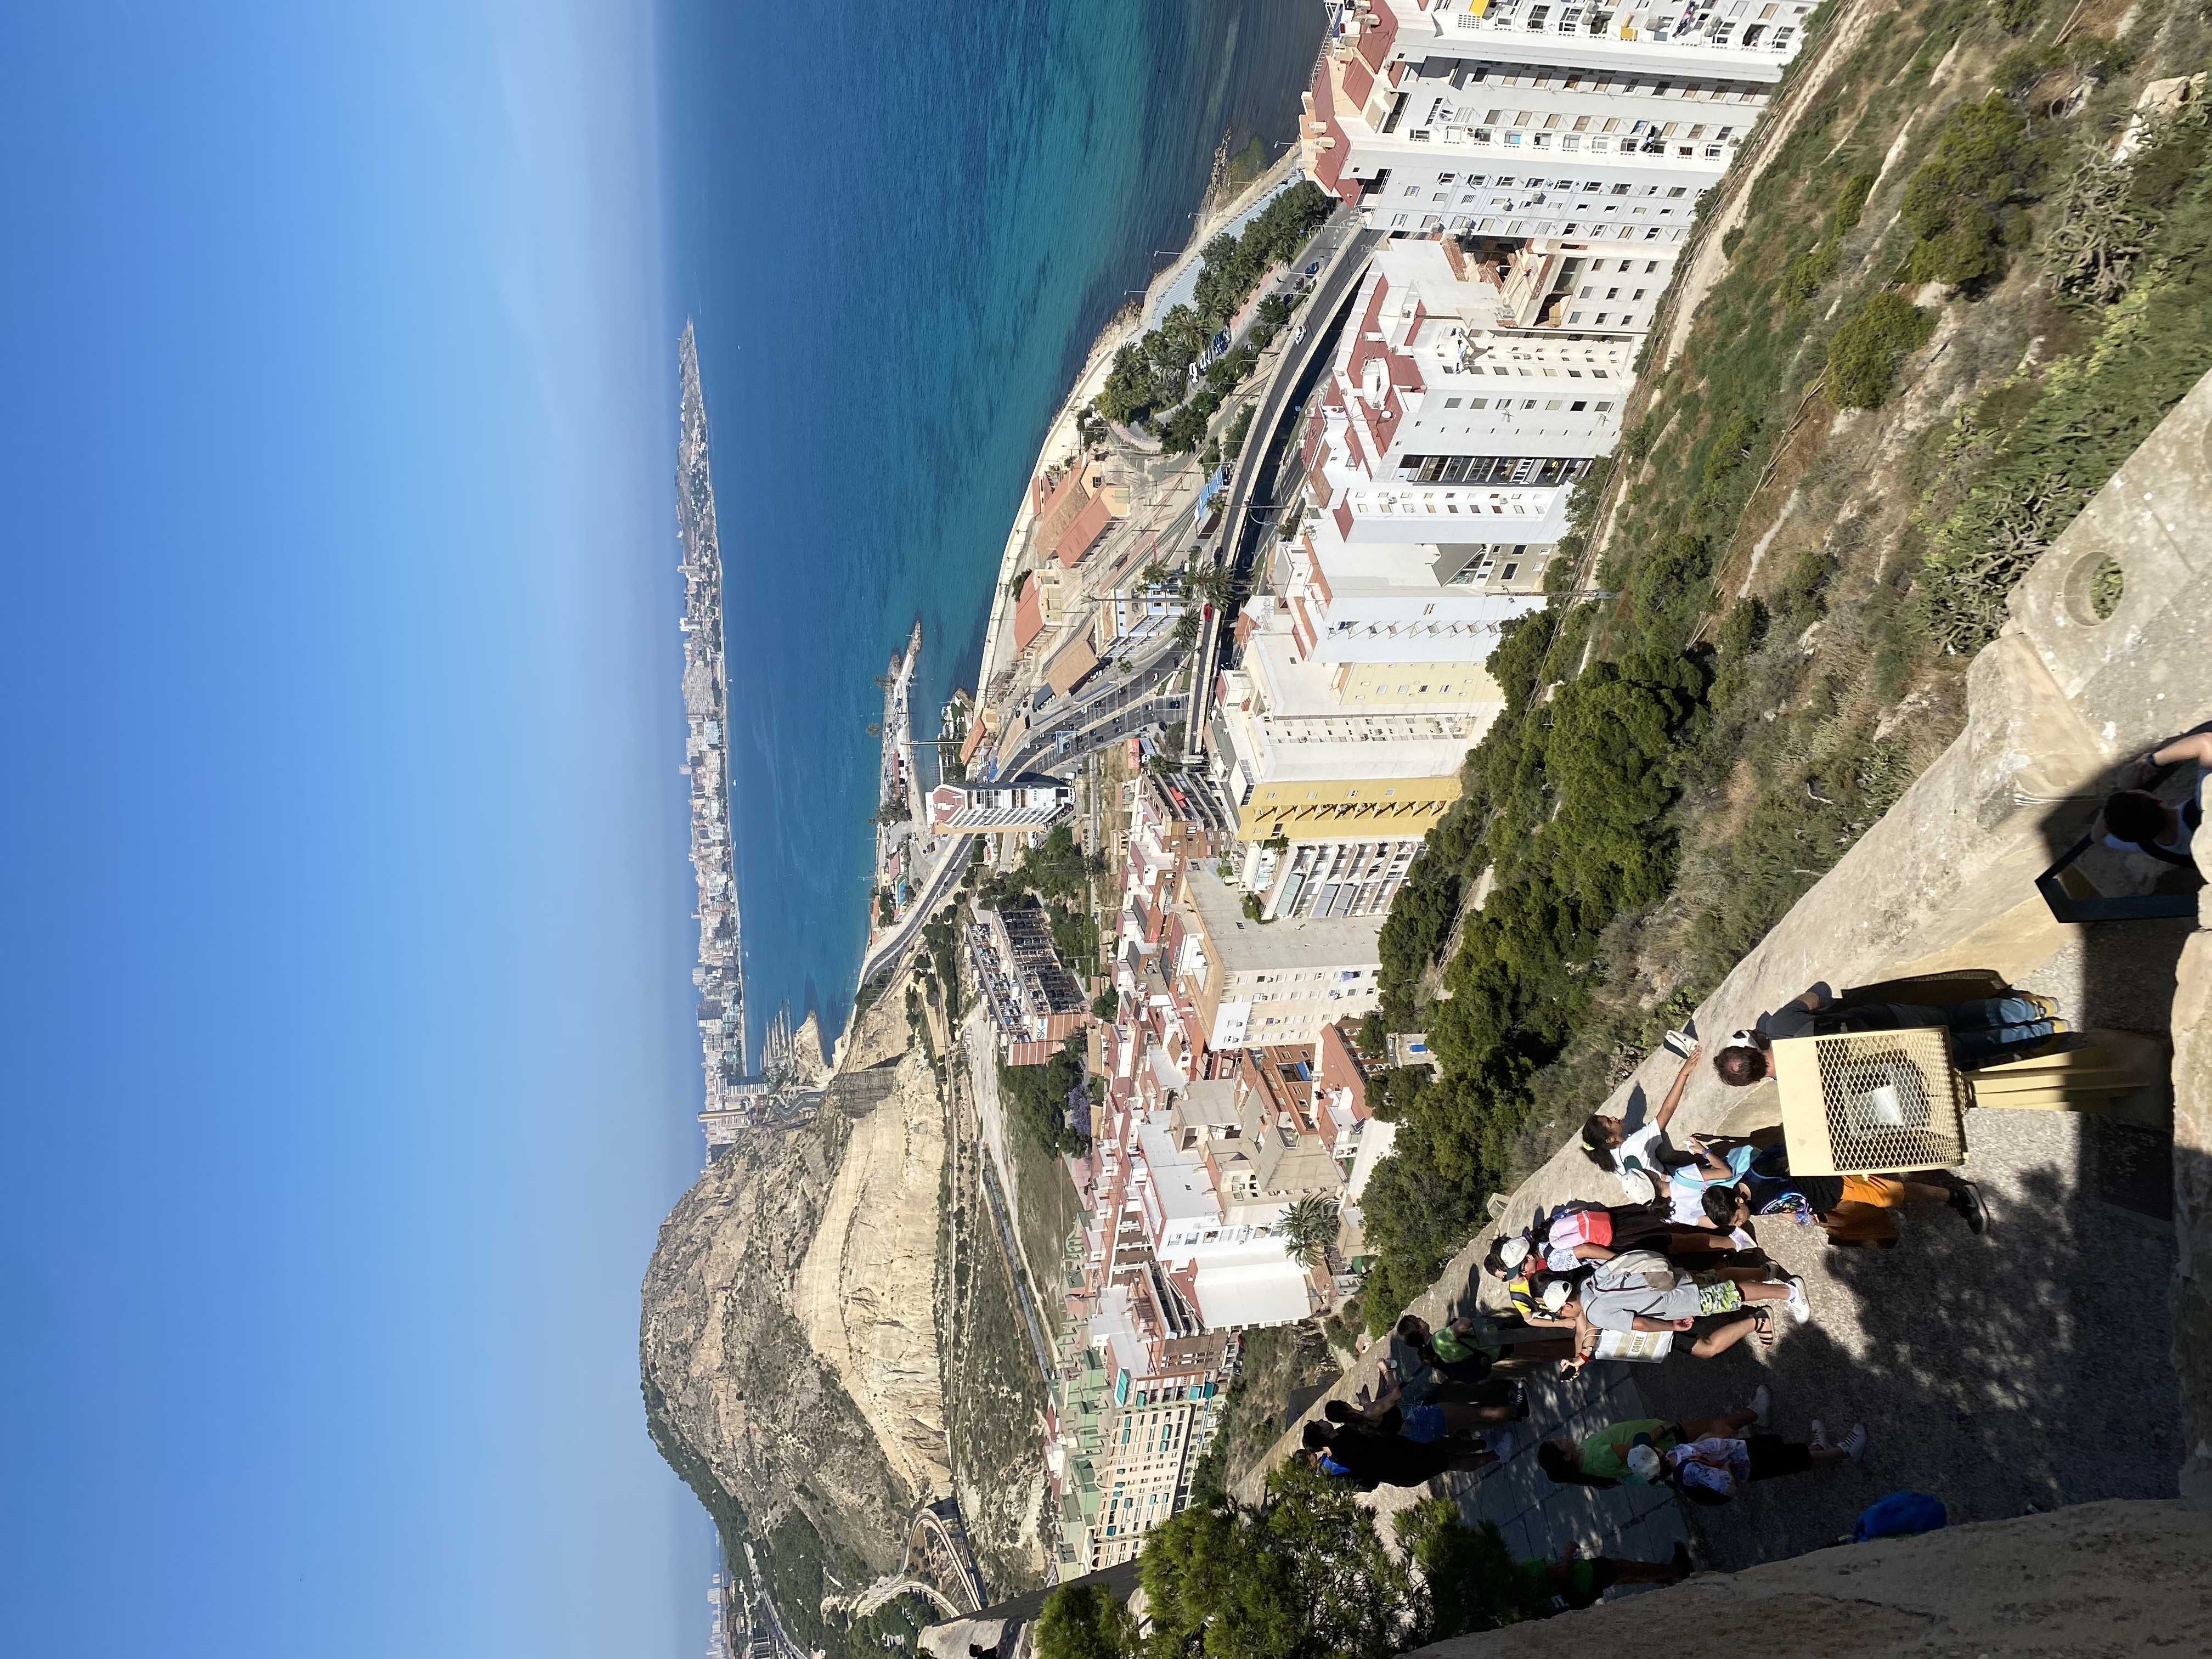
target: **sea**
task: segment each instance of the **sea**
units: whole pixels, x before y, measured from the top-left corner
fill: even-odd
[[[827,1044],[848,1021],[866,933],[884,672],[918,617],[926,632],[916,718],[934,736],[936,709],[974,675],[1004,544],[1045,432],[1103,323],[1185,246],[1224,131],[1238,149],[1256,134],[1272,161],[1291,144],[1326,21],[1322,0],[994,0],[981,4],[669,0],[662,12],[660,107],[672,310],[696,322],[724,564],[734,842],[752,1048],[779,1006],[818,1014]]]

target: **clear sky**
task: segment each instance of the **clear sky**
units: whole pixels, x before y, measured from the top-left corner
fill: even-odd
[[[708,1527],[645,1437],[635,1358],[636,1291],[658,1220],[697,1164],[680,757],[672,467],[676,330],[660,279],[651,15],[610,0],[168,6],[14,5],[0,27],[0,696],[7,781],[0,837],[0,1656],[691,1655],[705,1645]]]

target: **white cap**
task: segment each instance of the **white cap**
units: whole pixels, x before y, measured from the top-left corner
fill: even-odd
[[[1547,1311],[1555,1315],[1563,1310],[1572,1293],[1571,1286],[1565,1280],[1555,1280],[1546,1286],[1540,1299]]]
[[[1650,1484],[1656,1484],[1662,1476],[1663,1466],[1660,1454],[1650,1443],[1630,1447],[1624,1460],[1630,1473],[1638,1480]]]
[[[1499,1249],[1500,1260],[1509,1268],[1517,1267],[1528,1257],[1530,1250],[1529,1242],[1526,1236],[1516,1236],[1502,1240]]]

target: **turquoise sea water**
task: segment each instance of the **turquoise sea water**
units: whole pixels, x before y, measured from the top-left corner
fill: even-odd
[[[843,1026],[865,936],[881,695],[873,683],[918,615],[927,629],[920,712],[971,681],[1003,544],[1044,432],[1103,321],[1183,244],[1224,127],[1266,139],[1271,160],[1290,143],[1323,26],[1319,0],[1024,0],[977,5],[731,6],[674,0],[665,14],[661,92],[673,310],[696,319],[725,563],[736,852],[753,1036],[780,1003],[820,1011],[827,1040]]]

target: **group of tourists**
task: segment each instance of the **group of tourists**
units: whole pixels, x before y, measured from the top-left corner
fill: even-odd
[[[1990,1220],[1976,1184],[1948,1170],[1828,1176],[1793,1172],[1781,1128],[1669,1139],[1672,1121],[1705,1049],[1683,1035],[1668,1035],[1684,1063],[1656,1110],[1639,1127],[1601,1112],[1583,1124],[1581,1148],[1592,1164],[1620,1179],[1626,1203],[1565,1203],[1493,1243],[1482,1263],[1528,1327],[1559,1334],[1486,1347],[1465,1317],[1438,1327],[1408,1313],[1393,1333],[1378,1394],[1332,1402],[1303,1437],[1319,1468],[1365,1487],[1423,1485],[1444,1473],[1485,1468],[1510,1455],[1529,1405],[1514,1371],[1555,1360],[1570,1371],[1615,1352],[1656,1358],[1684,1336],[1691,1356],[1708,1359],[1749,1337],[1771,1345],[1780,1319],[1807,1322],[1814,1311],[1804,1284],[1762,1250],[1754,1230],[1762,1219],[1820,1229],[1831,1247],[1888,1249],[1900,1242],[1899,1211],[1945,1206],[1978,1236]],[[1536,1443],[1535,1464],[1553,1483],[1592,1487],[1666,1486],[1690,1504],[1725,1504],[1751,1484],[1832,1468],[1864,1455],[1869,1431],[1856,1424],[1833,1444],[1819,1419],[1802,1442],[1771,1431],[1771,1392],[1762,1383],[1745,1407],[1706,1419],[1626,1420]],[[2016,992],[1938,1005],[1885,999],[1880,988],[1839,1000],[1820,983],[1719,1046],[1711,1063],[1729,1089],[1774,1091],[1774,1043],[1793,1038],[1918,1028],[1942,1029],[1954,1064],[1967,1071],[2047,1049],[2068,1028],[2049,999]],[[2203,781],[2212,775],[2212,725],[2154,748],[2124,769],[2092,832],[2107,846],[2176,865],[2191,862]],[[1554,1610],[1589,1606],[1613,1584],[1674,1582],[1692,1568],[1685,1546],[1664,1564],[1588,1555],[1571,1543],[1557,1557],[1518,1564],[1535,1603]],[[2200,786],[2182,805],[2160,799],[2155,789],[2186,765]],[[1940,1503],[1906,1492],[1915,1516],[1905,1530],[1944,1524]],[[1758,1101],[1740,1101],[1739,1121],[1761,1121]]]

